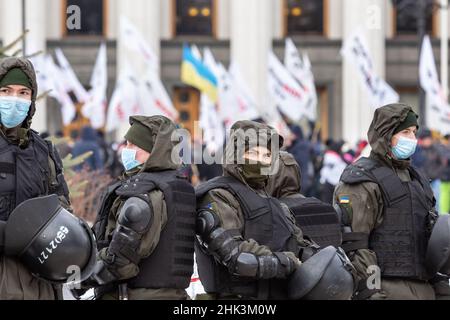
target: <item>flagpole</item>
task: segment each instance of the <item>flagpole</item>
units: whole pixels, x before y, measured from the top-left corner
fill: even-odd
[[[446,100],[448,97],[448,0],[441,0],[440,6],[440,10],[441,40],[441,81],[444,95]]]
[[[425,0],[418,0],[417,5],[417,22],[418,44],[419,48],[418,49],[419,53],[418,57],[420,57],[423,40],[426,33],[426,5]],[[426,100],[425,92],[422,88],[420,84],[420,79],[418,84],[419,96],[419,104],[420,118],[419,120],[422,127],[426,124],[426,113],[425,106]]]
[[[22,33],[24,36],[26,29],[26,0],[22,0]],[[25,56],[27,55],[26,48],[26,37],[25,35],[22,39],[22,50],[23,56]]]

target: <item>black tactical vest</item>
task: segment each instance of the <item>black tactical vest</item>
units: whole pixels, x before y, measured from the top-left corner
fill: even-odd
[[[264,197],[258,194],[253,190],[231,176],[222,176],[213,179],[200,185],[196,190],[197,204],[212,189],[224,189],[230,192],[237,200],[244,214],[245,223],[242,235],[244,239],[254,239],[258,244],[268,246],[273,252],[290,251],[298,254],[299,250],[294,234],[293,222],[287,216],[286,212],[276,198]],[[248,298],[269,299],[287,299],[286,290],[286,280],[279,279],[269,280],[260,280],[248,279],[231,275],[225,267],[217,263],[212,256],[197,244],[196,249],[197,261],[199,274],[206,291],[210,293],[217,293],[241,296]],[[234,230],[236,235],[241,234],[238,230]]]
[[[299,194],[294,196],[279,199],[282,203],[286,204],[294,215],[296,220],[296,224],[301,228],[303,235],[308,237],[322,247],[325,247],[330,245],[338,247],[342,244],[342,238],[341,225],[337,214],[332,205],[323,202],[313,197],[303,197]]]
[[[340,179],[347,184],[358,184],[364,182],[373,182],[379,185],[382,192],[384,205],[383,220],[380,226],[374,229],[369,236],[369,248],[376,253],[378,262],[383,277],[390,277],[426,280],[430,278],[425,269],[424,261],[432,224],[435,217],[434,207],[435,201],[432,190],[427,179],[412,167],[408,168],[412,182],[403,182],[393,169],[382,165],[370,158],[362,158],[354,164],[346,168]]]
[[[8,220],[9,216],[16,206],[28,199],[49,194],[50,182],[50,170],[48,161],[51,153],[49,144],[36,133],[30,129],[30,136],[29,145],[23,149],[17,145],[9,143],[4,137],[0,135],[0,220],[4,221]]]
[[[140,261],[139,266],[140,271],[138,275],[127,282],[129,288],[175,288],[184,289],[189,286],[194,264],[193,256],[194,252],[195,220],[195,196],[193,187],[175,169],[153,173],[145,172],[137,174],[126,180],[112,185],[104,196],[98,218],[93,228],[98,240],[99,250],[109,244],[111,237],[105,238],[108,217],[110,208],[115,198],[120,197],[124,201],[131,197],[148,193],[154,190],[159,190],[163,192],[167,210],[167,222],[161,233],[158,245],[150,256]]]

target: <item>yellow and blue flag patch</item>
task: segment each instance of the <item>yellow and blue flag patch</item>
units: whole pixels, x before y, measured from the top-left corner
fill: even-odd
[[[339,199],[339,203],[342,204],[348,204],[350,203],[350,199],[349,196],[345,195],[344,196],[340,196]]]

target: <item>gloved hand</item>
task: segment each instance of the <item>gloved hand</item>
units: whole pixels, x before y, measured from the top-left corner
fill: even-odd
[[[85,288],[90,288],[99,286],[104,285],[117,280],[117,278],[109,269],[108,271],[107,264],[102,260],[97,260],[96,264],[92,273],[88,279],[82,282],[82,287]]]

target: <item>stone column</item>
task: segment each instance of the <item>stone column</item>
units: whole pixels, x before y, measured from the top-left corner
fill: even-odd
[[[117,12],[118,16],[116,18],[119,25],[122,14],[127,17],[141,33],[156,55],[159,57],[160,53],[161,25],[161,0],[136,0],[132,2],[125,0],[117,0]],[[122,65],[126,62],[131,65],[132,68],[141,75],[146,70],[144,61],[140,55],[126,48],[126,39],[122,39],[118,27],[117,32],[117,76],[119,75]],[[117,133],[117,138],[120,140],[128,129],[130,124],[127,122],[122,124]]]
[[[374,64],[374,70],[379,76],[384,78],[385,72],[385,28],[386,26],[384,13],[386,4],[384,0],[343,0],[343,40],[357,28],[361,27],[365,35]],[[353,143],[362,138],[367,139],[367,132],[373,116],[374,110],[368,105],[368,98],[359,78],[353,62],[344,60],[343,63],[343,99],[342,103],[343,115],[343,136],[344,140]]]
[[[267,76],[267,56],[272,47],[273,25],[273,14],[274,0],[231,0],[231,31],[230,35],[231,45],[231,61],[237,62],[241,69],[243,76],[248,83],[251,91],[255,97],[259,107],[263,110],[268,107]]]
[[[230,0],[217,0],[213,3],[216,5],[215,11],[216,27],[216,38],[222,40],[230,38],[231,24],[231,4]]]

